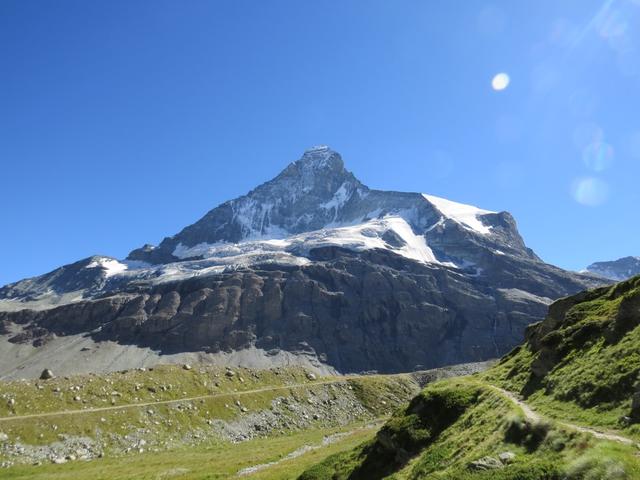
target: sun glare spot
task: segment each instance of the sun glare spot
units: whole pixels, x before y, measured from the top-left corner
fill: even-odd
[[[573,196],[576,201],[582,205],[594,207],[602,204],[607,200],[609,192],[609,187],[607,183],[600,179],[592,177],[587,177],[576,180],[572,189]]]
[[[497,73],[493,78],[491,82],[492,88],[496,91],[501,91],[507,88],[510,82],[510,78],[508,74],[504,73]]]

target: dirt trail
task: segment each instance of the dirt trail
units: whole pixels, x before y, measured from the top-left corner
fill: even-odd
[[[270,468],[281,463],[297,458],[311,451],[317,450],[328,446],[361,431],[366,430],[379,429],[383,423],[384,418],[377,418],[375,421],[365,426],[360,427],[350,431],[337,433],[330,435],[324,437],[321,443],[312,445],[305,445],[291,452],[278,460],[273,461],[244,468],[237,472],[236,476],[240,477],[252,474],[265,469]]]
[[[58,411],[16,416],[0,417],[0,422],[38,418],[89,413],[103,412],[126,409],[148,407],[148,406],[179,403],[206,399],[227,397],[281,390],[296,388],[316,386],[343,383],[354,377],[343,377],[325,381],[318,381],[260,388],[256,389],[233,392],[228,392],[176,399],[148,402],[127,404],[103,407]]]
[[[637,442],[629,438],[616,434],[604,432],[592,428],[581,426],[567,422],[561,421],[557,421],[557,423],[564,427],[582,432],[587,433],[599,439],[607,440],[630,445],[634,445],[640,448],[640,443]],[[532,422],[539,422],[543,417],[532,409],[527,403],[522,400],[514,393],[495,386],[490,386],[494,389],[499,392],[521,408],[524,414],[526,419]]]

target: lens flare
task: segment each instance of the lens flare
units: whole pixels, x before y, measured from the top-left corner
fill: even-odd
[[[614,159],[614,150],[612,146],[603,141],[595,141],[584,148],[582,156],[584,162],[587,168],[588,168],[595,172],[601,172],[612,166]]]
[[[495,75],[491,82],[492,88],[496,91],[501,91],[505,89],[509,86],[510,80],[510,76],[506,73],[502,72]]]
[[[603,204],[607,200],[609,193],[609,187],[607,183],[600,179],[593,177],[587,177],[585,178],[581,178],[575,181],[572,190],[573,196],[576,201],[582,205],[594,207]]]

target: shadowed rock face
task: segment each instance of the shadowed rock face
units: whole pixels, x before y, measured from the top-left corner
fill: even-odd
[[[525,326],[545,316],[547,300],[524,292],[535,290],[543,297],[551,292],[564,294],[581,288],[581,280],[538,262],[527,265],[496,265],[495,281],[465,276],[455,270],[420,264],[382,250],[359,253],[329,247],[313,252],[316,262],[308,266],[283,268],[272,265],[130,291],[38,312],[30,310],[0,313],[0,320],[5,327],[21,325],[22,331],[10,338],[12,342],[32,342],[42,346],[50,335],[66,335],[88,332],[96,340],[113,340],[120,343],[151,347],[166,353],[190,351],[214,352],[236,350],[254,346],[269,352],[279,349],[309,355],[344,372],[371,370],[394,372],[497,357],[521,341]],[[518,277],[516,271],[527,272]]]

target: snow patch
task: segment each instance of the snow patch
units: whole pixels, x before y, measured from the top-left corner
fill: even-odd
[[[242,201],[236,202],[233,206],[234,216],[233,220],[240,224],[245,239],[249,240],[267,237],[268,238],[276,238],[288,236],[288,232],[284,229],[271,224],[271,212],[276,204],[269,203],[259,204],[252,199],[243,199]]]
[[[478,216],[495,213],[495,212],[484,210],[474,206],[458,203],[442,198],[426,194],[422,194],[424,198],[435,206],[443,215],[472,230],[484,235],[489,234],[492,227],[484,225],[478,218]]]
[[[325,210],[335,209],[336,213],[350,198],[349,190],[347,181],[338,188],[331,200],[320,205],[320,208],[327,209]]]
[[[106,257],[102,257],[94,260],[88,264],[85,268],[100,268],[104,270],[107,278],[118,274],[123,272],[128,269],[128,265],[120,262],[118,260]]]

